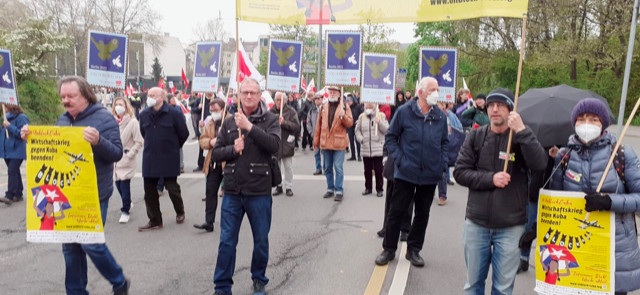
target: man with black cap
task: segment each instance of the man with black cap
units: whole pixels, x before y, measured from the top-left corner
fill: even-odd
[[[458,183],[469,188],[468,198],[463,236],[464,252],[467,271],[467,280],[464,286],[464,294],[484,294],[485,283],[490,263],[493,271],[492,294],[512,294],[520,255],[518,243],[527,219],[526,206],[528,201],[527,186],[527,170],[540,171],[546,169],[547,155],[530,128],[525,126],[519,114],[513,111],[514,95],[509,89],[499,88],[492,91],[486,99],[490,125],[482,126],[470,133],[462,146],[455,165],[454,176]],[[513,132],[512,146],[509,155],[506,151],[510,132]],[[503,172],[505,161],[508,161],[507,172]]]

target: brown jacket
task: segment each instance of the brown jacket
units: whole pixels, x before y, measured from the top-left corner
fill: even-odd
[[[135,117],[125,115],[119,125],[120,134],[124,153],[120,161],[115,163],[114,174],[114,179],[115,181],[132,179],[134,177],[136,168],[136,157],[138,153],[142,148],[144,141],[140,131],[139,124]]]
[[[209,120],[205,126],[204,125],[204,130],[199,139],[199,144],[202,149],[207,151],[207,153],[203,167],[203,174],[208,175],[209,168],[211,160],[211,149],[214,147],[210,145],[210,140],[217,137],[217,131],[221,125],[224,118],[219,121]],[[227,114],[227,118],[230,116]]]
[[[334,116],[331,129],[329,129],[329,115],[330,103],[328,102],[323,105],[319,115],[314,136],[314,141],[313,143],[314,147],[318,147],[323,150],[345,150],[349,144],[349,140],[346,129],[353,125],[353,119],[350,107],[341,100]],[[339,114],[344,110],[344,115],[340,118]]]

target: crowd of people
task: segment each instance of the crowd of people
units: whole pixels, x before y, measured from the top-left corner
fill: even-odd
[[[102,106],[86,80],[79,77],[65,77],[59,81],[58,91],[66,111],[57,121],[56,126],[86,126],[82,136],[92,145],[103,226],[114,184],[122,200],[120,223],[127,223],[132,206],[130,183],[135,174],[137,155],[142,152],[142,174],[148,222],[137,229],[142,232],[163,229],[159,198],[166,187],[180,225],[186,218],[178,177],[184,170],[182,147],[190,135],[184,110],[190,105],[190,117],[199,148],[196,172],[205,173],[205,221],[193,227],[212,233],[220,195],[220,239],[214,275],[215,294],[231,294],[239,232],[245,213],[251,227],[254,248],[251,263],[251,276],[254,294],[265,294],[272,209],[272,195],[294,196],[292,161],[296,151],[310,149],[315,153],[313,174],[326,176],[326,190],[322,196],[338,202],[345,200],[343,161],[362,161],[365,182],[362,195],[385,196],[384,220],[380,232],[383,250],[375,259],[376,264],[385,265],[395,258],[399,240],[407,242],[406,259],[417,268],[426,264],[420,253],[424,244],[431,206],[438,190],[437,205],[447,204],[447,186],[457,183],[469,189],[463,238],[467,278],[464,287],[465,294],[484,294],[488,270],[492,266],[492,294],[512,294],[517,272],[527,271],[531,242],[535,237],[536,199],[545,179],[551,178],[548,188],[585,192],[586,211],[613,211],[616,217],[616,295],[640,288],[640,252],[637,241],[634,214],[640,207],[640,165],[632,148],[613,151],[616,139],[606,131],[610,121],[606,106],[601,100],[585,98],[576,105],[571,116],[575,132],[565,147],[542,147],[534,133],[514,110],[514,94],[508,89],[496,88],[487,95],[478,92],[473,100],[468,89],[459,89],[455,104],[441,102],[437,80],[428,76],[420,81],[414,97],[408,92],[397,91],[395,104],[390,107],[364,102],[357,92],[345,93],[337,86],[327,86],[327,96],[308,91],[299,102],[291,93],[275,92],[272,108],[264,101],[258,81],[248,78],[241,83],[236,96],[229,96],[230,103],[212,96],[192,93],[190,102],[179,92],[173,95],[157,87],[149,89],[143,98],[113,97],[110,107]],[[67,294],[85,294],[87,283],[87,255],[110,284],[115,294],[127,294],[130,283],[105,244],[63,244],[66,271],[65,284]],[[0,138],[0,155],[7,165],[9,185],[2,202],[9,204],[23,200],[23,187],[19,168],[26,157],[26,140],[29,135],[29,120],[19,106],[7,106]],[[613,152],[622,154],[623,176],[609,170],[602,190],[596,192],[595,187],[603,174],[606,161]],[[582,181],[565,177],[566,168],[585,176]],[[510,156],[506,155],[509,133],[513,133]],[[141,100],[146,107],[140,110]]]

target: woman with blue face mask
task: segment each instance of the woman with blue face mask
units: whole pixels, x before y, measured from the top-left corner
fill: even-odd
[[[574,108],[572,114],[572,121],[576,133],[570,137],[567,147],[557,150],[552,149],[550,153],[555,159],[556,166],[564,166],[556,169],[552,176],[550,188],[555,190],[578,191],[585,192],[586,205],[585,210],[589,212],[596,211],[613,211],[615,215],[615,269],[615,294],[623,294],[640,288],[640,251],[637,240],[637,232],[635,224],[635,212],[640,211],[640,162],[630,146],[621,147],[615,160],[623,163],[611,167],[607,172],[605,180],[600,192],[595,192],[616,144],[616,138],[610,134],[606,130],[610,123],[609,107],[603,102],[594,98],[584,98]],[[623,170],[621,175],[615,170],[620,166]]]
[[[3,158],[7,166],[8,172],[8,186],[4,198],[0,198],[0,201],[9,204],[13,202],[23,201],[23,186],[20,171],[20,167],[22,163],[26,158],[26,141],[21,138],[20,133],[20,129],[25,125],[29,125],[29,120],[19,105],[15,105],[5,104],[6,112],[2,127],[0,130],[0,158]]]

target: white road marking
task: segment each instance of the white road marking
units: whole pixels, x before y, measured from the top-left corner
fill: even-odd
[[[400,256],[396,257],[398,261],[390,289],[388,295],[403,295],[407,282],[410,268],[411,264],[405,257],[407,250],[407,243],[402,241],[401,246]]]

